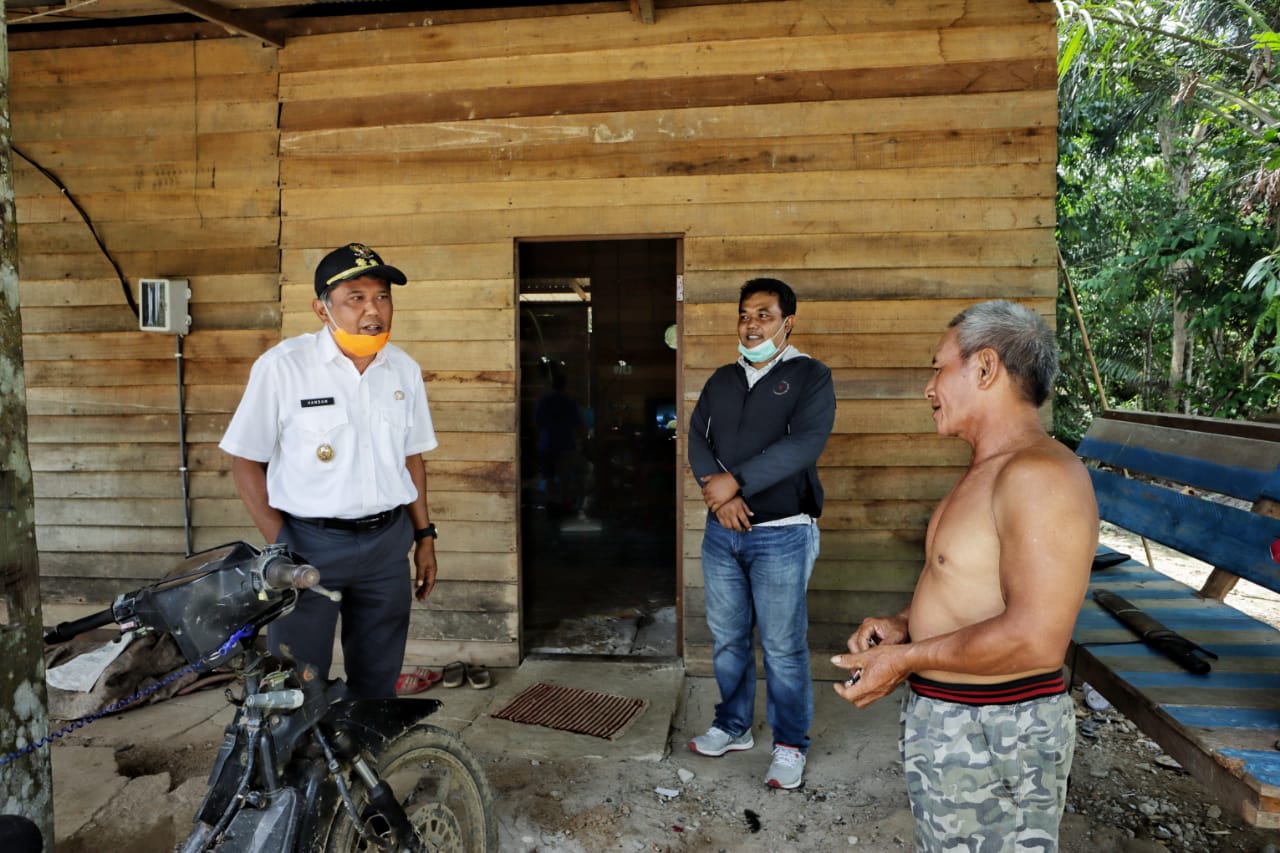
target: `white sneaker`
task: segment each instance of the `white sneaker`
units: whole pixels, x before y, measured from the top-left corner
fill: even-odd
[[[710,757],[716,757],[721,756],[730,751],[748,750],[754,748],[754,741],[750,729],[735,737],[714,725],[704,734],[696,737],[689,742],[688,746],[690,750],[698,754]]]
[[[802,750],[783,744],[775,744],[772,755],[773,759],[766,777],[766,784],[774,788],[795,789],[801,785],[806,758]]]

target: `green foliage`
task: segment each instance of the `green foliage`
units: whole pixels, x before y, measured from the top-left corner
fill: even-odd
[[[1088,3],[1061,2],[1059,58],[1060,104],[1058,191],[1058,242],[1086,325],[1109,406],[1186,412],[1237,419],[1274,418],[1280,409],[1280,172],[1280,91],[1272,77],[1272,50],[1279,46],[1280,1],[1223,3],[1210,0],[1116,0]],[[1066,441],[1079,436],[1101,403],[1063,277],[1058,322],[1064,364],[1056,396],[1055,429]],[[1185,322],[1185,370],[1174,375],[1175,313]]]

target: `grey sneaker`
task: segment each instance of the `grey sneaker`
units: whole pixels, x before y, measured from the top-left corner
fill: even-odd
[[[772,755],[773,759],[766,777],[766,784],[774,788],[791,789],[797,788],[801,785],[806,758],[802,750],[783,744],[775,744]]]
[[[711,757],[721,756],[730,751],[748,750],[754,747],[754,741],[750,729],[735,737],[714,725],[704,734],[696,737],[689,742],[688,746],[690,750],[698,754]]]

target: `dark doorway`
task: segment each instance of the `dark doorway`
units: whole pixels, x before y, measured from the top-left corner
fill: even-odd
[[[674,238],[559,242],[518,243],[520,371],[522,648],[525,654],[581,654],[638,657],[670,657],[678,654],[677,376],[678,242]]]

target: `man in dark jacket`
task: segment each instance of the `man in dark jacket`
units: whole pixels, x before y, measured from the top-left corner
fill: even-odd
[[[748,281],[740,291],[738,329],[740,359],[717,370],[704,386],[689,425],[689,461],[709,510],[702,549],[706,615],[713,639],[713,666],[721,696],[711,728],[688,744],[693,752],[710,757],[751,748],[756,676],[752,629],[758,629],[764,657],[768,719],[774,743],[773,759],[765,779],[769,786],[791,789],[801,786],[813,707],[808,645],[806,589],[819,549],[818,519],[824,497],[815,466],[834,423],[835,401],[830,369],[788,343],[796,318],[796,296],[781,280],[761,278]]]

